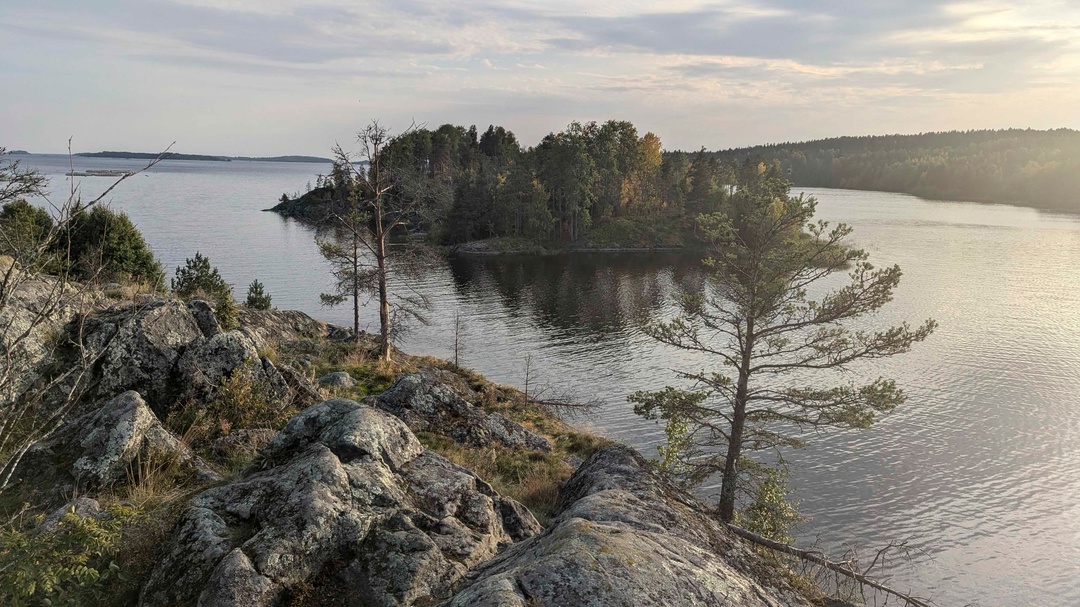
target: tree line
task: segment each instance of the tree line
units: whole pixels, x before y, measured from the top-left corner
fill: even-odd
[[[427,203],[413,227],[427,231],[445,245],[497,237],[513,237],[539,241],[579,242],[602,224],[620,218],[649,221],[661,217],[692,231],[693,216],[717,210],[729,192],[738,169],[705,153],[664,152],[660,138],[649,131],[642,135],[631,122],[611,120],[605,122],[571,123],[565,130],[548,134],[533,147],[523,146],[512,131],[491,124],[486,130],[446,124],[434,129],[412,128],[392,139],[382,154],[382,163],[394,177],[392,195],[402,199],[424,198]],[[311,192],[295,200],[284,194],[278,211],[313,219],[347,210],[352,167],[336,162],[330,175],[320,178]]]
[[[796,143],[785,143],[715,151],[711,156],[725,164],[758,157],[779,161],[785,175],[798,186],[839,188],[907,193],[926,198],[1006,203],[1065,211],[1080,211],[1080,132],[1071,129],[1041,130],[1008,129],[939,132],[914,135],[843,137]]]

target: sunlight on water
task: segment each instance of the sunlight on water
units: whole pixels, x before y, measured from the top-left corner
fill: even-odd
[[[787,455],[807,522],[800,540],[834,550],[851,541],[870,551],[892,540],[905,540],[917,551],[909,566],[893,569],[890,584],[948,605],[1016,606],[1080,604],[1080,313],[1080,223],[1074,218],[1008,206],[926,201],[902,195],[810,189],[819,200],[819,218],[853,224],[855,243],[868,250],[875,265],[900,264],[905,274],[894,302],[875,319],[882,324],[936,318],[940,329],[909,355],[862,368],[863,372],[895,377],[908,391],[910,401],[866,432],[828,432],[811,438],[807,449]],[[420,287],[436,300],[432,326],[417,328],[402,345],[408,351],[450,357],[455,313],[466,317],[464,364],[500,382],[522,384],[528,354],[541,384],[605,403],[598,415],[577,421],[653,455],[663,431],[633,415],[625,395],[673,382],[672,369],[706,369],[716,362],[657,345],[640,332],[640,322],[672,313],[665,299],[679,285],[700,280],[691,261],[663,256],[621,256],[456,259],[425,276]],[[277,307],[301,309],[331,322],[349,323],[348,311],[319,309],[318,293],[329,288],[329,278],[307,228],[259,210],[273,205],[282,192],[301,191],[322,167],[304,164],[167,162],[150,174],[134,177],[116,191],[113,206],[130,214],[169,271],[199,250],[210,257],[241,297],[252,279],[264,281]],[[62,193],[67,159],[32,157]],[[76,168],[116,168],[139,163],[81,159]],[[87,196],[104,187],[104,180],[88,178],[81,182]]]

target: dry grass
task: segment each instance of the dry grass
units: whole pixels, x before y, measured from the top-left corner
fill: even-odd
[[[465,447],[442,435],[422,432],[416,435],[424,446],[471,471],[490,484],[501,495],[515,499],[529,508],[541,523],[545,524],[554,515],[560,484],[573,473],[573,468],[563,455],[554,451],[547,453],[535,451],[497,447],[478,449]]]
[[[129,502],[141,509],[153,508],[172,501],[186,492],[185,485],[189,475],[183,470],[177,454],[139,453],[128,469],[126,482],[116,495],[119,501]]]
[[[545,524],[554,515],[561,484],[573,473],[576,464],[611,442],[597,434],[579,430],[564,422],[550,410],[526,398],[515,388],[492,383],[479,374],[434,357],[410,356],[396,351],[390,364],[361,348],[338,349],[323,356],[315,367],[316,375],[337,371],[347,371],[357,383],[351,389],[325,390],[326,396],[341,396],[358,400],[388,389],[400,377],[428,366],[451,372],[451,386],[482,410],[499,413],[548,439],[553,447],[549,453],[495,446],[479,449],[465,447],[439,433],[421,432],[417,436],[427,448],[470,470],[489,483],[500,494],[518,500],[530,509],[541,523]]]

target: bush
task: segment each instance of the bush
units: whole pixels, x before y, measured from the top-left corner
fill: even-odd
[[[247,295],[246,304],[249,308],[260,310],[267,310],[271,309],[271,296],[265,293],[263,284],[257,280],[254,280],[249,287]]]
[[[114,212],[102,206],[96,206],[90,212],[80,211],[74,214],[59,243],[61,252],[68,252],[72,271],[78,278],[87,279],[93,277],[100,268],[105,277],[143,283],[156,291],[164,291],[164,271],[139,231],[126,214]]]
[[[230,330],[238,326],[238,310],[232,295],[232,288],[220,275],[216,267],[211,267],[208,258],[197,252],[194,258],[185,259],[185,266],[176,268],[175,275],[171,282],[172,291],[179,297],[186,299],[204,296],[210,298],[215,303],[215,316],[224,330]]]
[[[736,523],[748,530],[778,542],[790,544],[794,541],[793,529],[802,519],[798,512],[798,503],[794,498],[792,490],[787,485],[788,474],[782,461],[774,468],[752,462],[748,464],[740,460],[740,464],[748,466],[756,484],[753,501],[743,510],[736,514]]]
[[[23,198],[3,205],[0,214],[0,254],[7,255],[17,259],[21,258],[25,252],[39,245],[47,238],[54,227],[54,223],[48,212],[27,202]]]
[[[114,577],[121,577],[119,569],[113,558],[119,550],[121,541],[121,526],[136,515],[135,509],[113,505],[106,520],[101,520],[91,517],[81,517],[72,512],[63,515],[54,529],[35,534],[19,529],[0,530],[0,604],[18,607],[33,605],[95,605],[107,602],[105,582]]]

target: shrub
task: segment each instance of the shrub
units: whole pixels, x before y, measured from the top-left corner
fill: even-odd
[[[260,310],[267,310],[271,309],[271,296],[264,291],[264,286],[259,280],[254,280],[249,287],[247,295],[246,304],[249,308]]]
[[[95,206],[92,210],[75,212],[58,244],[62,253],[66,251],[70,256],[71,268],[78,277],[85,279],[92,277],[98,269],[102,270],[106,277],[143,283],[158,291],[164,291],[164,271],[139,231],[126,214],[114,212],[102,206]]]
[[[201,293],[212,297],[231,290],[229,286],[220,275],[216,267],[211,267],[208,258],[197,252],[194,258],[185,259],[185,266],[176,268],[175,275],[171,282],[171,289],[177,295],[183,298],[193,297]]]
[[[753,532],[778,542],[790,544],[794,541],[793,529],[802,519],[798,512],[798,503],[794,498],[792,490],[787,485],[788,474],[782,461],[775,467],[768,467],[757,463],[740,461],[741,465],[748,466],[756,484],[752,502],[736,515],[736,523]]]
[[[0,211],[0,254],[7,255],[17,259],[21,258],[25,252],[39,245],[48,237],[54,226],[53,220],[45,210],[30,204],[23,199],[19,199],[3,205]]]
[[[186,258],[184,267],[177,267],[174,277],[171,282],[171,288],[177,296],[187,299],[200,296],[210,297],[215,304],[215,316],[224,330],[230,330],[238,326],[238,310],[232,296],[232,288],[220,275],[216,267],[211,267],[208,258],[197,252],[194,258]]]
[[[136,516],[135,509],[116,505],[109,509],[109,518],[102,520],[91,517],[81,517],[72,512],[63,515],[54,529],[33,534],[21,529],[7,529],[0,532],[0,604],[18,607],[33,605],[95,605],[107,602],[105,582],[114,577],[121,577],[119,567],[112,558],[119,552],[121,541],[121,527]]]

